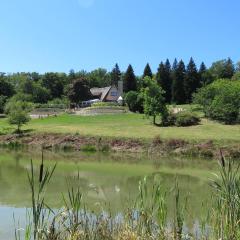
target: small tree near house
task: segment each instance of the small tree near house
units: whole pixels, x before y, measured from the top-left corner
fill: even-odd
[[[165,102],[164,93],[165,93],[162,89],[157,83],[158,82],[153,81],[149,78],[145,78],[144,80],[148,82],[147,86],[144,90],[143,88],[144,102],[144,113],[148,116],[152,116],[153,118],[153,124],[155,125],[163,125],[167,122],[168,116],[168,110]],[[161,123],[157,124],[156,119],[159,116],[161,119]]]

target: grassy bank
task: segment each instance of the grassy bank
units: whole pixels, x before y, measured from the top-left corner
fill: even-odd
[[[57,117],[51,117],[43,119],[37,119],[33,120],[25,127],[23,129],[38,133],[46,132],[49,133],[53,133],[74,134],[79,133],[80,135],[89,136],[120,138],[127,138],[140,139],[148,141],[159,135],[163,139],[183,139],[189,141],[197,141],[212,140],[218,142],[223,142],[227,143],[240,141],[240,125],[225,125],[205,119],[202,120],[200,125],[188,127],[157,127],[152,125],[150,120],[145,118],[144,115],[136,114],[109,115],[91,116],[78,116],[65,114]],[[6,119],[0,119],[0,132],[5,133],[9,133],[13,131],[13,127],[8,124]]]

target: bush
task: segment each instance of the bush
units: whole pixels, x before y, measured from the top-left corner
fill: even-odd
[[[180,112],[176,114],[176,118],[175,123],[176,126],[190,126],[199,124],[200,120],[200,118],[194,114],[193,113],[185,112]]]
[[[130,111],[135,112],[143,113],[143,102],[144,100],[142,95],[135,91],[132,91],[128,92],[125,96],[125,101],[128,106]]]
[[[221,80],[217,80],[211,84],[199,90],[197,94],[194,95],[194,101],[197,103],[202,105],[205,116],[211,119],[216,120],[222,122],[226,124],[231,124],[239,122],[240,102],[240,81]]]
[[[97,150],[95,146],[90,144],[85,144],[87,145],[83,145],[81,148],[81,151],[86,152],[96,152]]]

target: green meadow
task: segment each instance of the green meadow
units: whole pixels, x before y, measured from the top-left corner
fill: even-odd
[[[57,117],[50,117],[43,119],[36,119],[29,121],[31,122],[22,128],[25,130],[30,130],[36,133],[40,132],[70,134],[77,134],[88,136],[95,136],[125,138],[131,138],[147,140],[151,139],[159,135],[163,139],[181,139],[195,141],[211,140],[229,143],[230,142],[235,142],[240,140],[240,125],[226,125],[216,122],[208,120],[203,118],[200,125],[188,127],[157,127],[152,124],[151,120],[140,114],[136,114],[128,113],[130,114],[109,115],[87,116],[81,116],[64,114]],[[0,133],[10,133],[14,131],[14,126],[10,126],[7,121],[7,119],[0,119]]]

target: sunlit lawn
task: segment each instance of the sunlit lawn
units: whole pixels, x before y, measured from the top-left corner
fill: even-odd
[[[78,116],[65,114],[60,116],[33,120],[23,129],[31,129],[35,132],[60,133],[71,133],[73,134],[78,133],[82,135],[95,136],[117,137],[130,138],[150,139],[158,135],[162,138],[166,139],[175,138],[190,140],[212,140],[223,141],[227,143],[230,141],[240,141],[240,125],[226,125],[204,119],[202,120],[201,125],[189,127],[157,127],[151,124],[151,119],[147,119],[144,115],[136,114],[107,115],[91,116]],[[0,119],[0,132],[11,132],[14,128],[8,124],[6,119]]]

